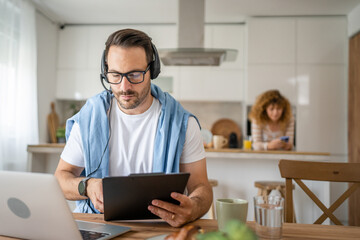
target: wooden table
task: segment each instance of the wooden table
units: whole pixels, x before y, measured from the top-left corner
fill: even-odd
[[[285,223],[283,227],[283,235],[282,240],[335,240],[360,239],[360,227],[339,226],[331,225],[296,224],[294,223]],[[140,222],[123,222],[119,223],[113,222],[104,222],[103,215],[93,214],[85,214],[73,213],[74,217],[79,220],[95,222],[100,222],[131,227],[132,230],[114,239],[123,239],[134,240],[145,239],[156,236],[165,234],[169,234],[174,231],[178,231],[178,228],[174,228],[163,222],[154,222],[150,223]],[[217,224],[216,220],[200,219],[190,224],[199,226],[207,232],[217,230]],[[0,236],[0,240],[11,240],[15,238],[12,238]],[[250,228],[254,228],[254,222],[248,222],[247,224]]]
[[[329,225],[298,224],[291,223],[285,223],[283,227],[283,235],[282,240],[310,240],[322,239],[333,240],[360,239],[360,227],[339,226]],[[174,231],[178,231],[180,229],[170,227],[167,223],[163,222],[151,223],[141,223],[139,222],[135,223],[125,222],[117,223],[111,222],[112,224],[116,224],[124,226],[128,226],[133,229],[129,232],[124,234],[114,239],[126,239],[133,240],[144,239],[163,234],[169,234]],[[206,231],[213,231],[217,230],[217,224],[216,220],[201,219],[190,224],[199,225]],[[103,219],[103,215],[74,213],[74,217],[79,220],[98,222],[105,222]],[[248,226],[254,229],[254,222],[247,222]]]

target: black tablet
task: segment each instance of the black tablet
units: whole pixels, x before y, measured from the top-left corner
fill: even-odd
[[[187,184],[190,173],[162,174],[164,173],[150,173],[148,174],[133,174],[128,176],[114,177],[107,177],[103,179],[104,218],[106,221],[113,220],[129,220],[152,219],[160,218],[152,213],[147,209],[153,199],[157,199],[176,204],[180,203],[169,196],[173,192],[183,193]]]

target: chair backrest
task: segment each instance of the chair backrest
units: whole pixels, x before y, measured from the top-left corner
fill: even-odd
[[[294,217],[293,212],[292,180],[294,180],[304,191],[319,207],[324,213],[313,223],[317,224],[321,224],[329,217],[336,225],[342,225],[340,221],[332,214],[360,185],[360,163],[350,163],[328,162],[316,162],[304,161],[286,160],[282,159],[279,163],[280,172],[282,177],[287,179],[285,189],[286,194],[285,205],[285,222],[293,222]],[[346,182],[353,183],[328,209],[305,184],[300,180],[330,181],[333,182]]]

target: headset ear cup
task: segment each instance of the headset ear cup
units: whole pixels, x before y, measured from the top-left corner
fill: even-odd
[[[101,64],[101,70],[100,77],[101,83],[106,91],[108,91],[111,95],[112,93],[112,92],[111,88],[107,89],[104,83],[104,81],[108,83],[108,80],[106,75],[107,69],[107,67],[105,59],[105,50],[104,50],[102,55]]]
[[[153,79],[157,78],[161,71],[160,70],[161,66],[159,57],[158,52],[154,44],[152,42],[152,46],[154,57],[154,59],[150,65],[151,79]]]
[[[105,50],[104,50],[102,55],[101,64],[101,73],[103,77],[104,75],[105,80],[107,80],[106,77],[107,67],[105,57]]]

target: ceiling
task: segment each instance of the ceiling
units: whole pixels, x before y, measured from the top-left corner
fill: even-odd
[[[40,11],[49,18],[55,22],[63,24],[104,24],[135,23],[176,23],[178,16],[178,0],[32,0]],[[321,15],[347,15],[353,9],[360,4],[360,0],[205,0],[205,22],[242,22],[248,16],[298,16]]]

